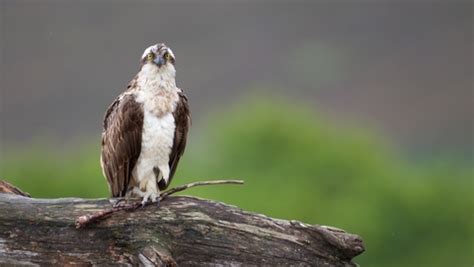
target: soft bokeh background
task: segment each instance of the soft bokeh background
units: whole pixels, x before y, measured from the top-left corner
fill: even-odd
[[[193,189],[185,193],[238,205],[242,208],[276,217],[335,226],[362,235],[368,250],[355,261],[364,266],[470,266],[474,265],[473,132],[473,2],[431,1],[409,2],[387,1],[356,2],[334,1],[259,3],[227,1],[160,3],[128,1],[114,2],[77,1],[73,3],[1,0],[0,177],[39,197],[107,197],[107,187],[98,163],[101,122],[105,109],[138,71],[138,60],[144,48],[156,42],[166,42],[177,55],[178,84],[188,94],[193,114],[193,125],[187,150],[172,185],[203,179],[242,178],[247,182],[244,187],[228,186]]]

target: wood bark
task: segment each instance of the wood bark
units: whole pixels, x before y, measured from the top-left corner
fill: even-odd
[[[280,266],[284,265],[313,266],[356,266],[352,259],[364,251],[362,240],[358,236],[333,227],[305,224],[300,222],[275,219],[242,210],[219,202],[184,196],[171,196],[162,201],[160,207],[148,206],[132,212],[118,212],[103,220],[90,225],[83,229],[76,229],[74,224],[76,217],[110,207],[114,200],[69,198],[53,199],[38,199],[12,194],[0,193],[0,265],[70,265],[89,266],[93,265],[196,266]]]

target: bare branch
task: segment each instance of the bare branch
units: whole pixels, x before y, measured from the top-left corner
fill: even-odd
[[[135,201],[137,202],[127,203],[122,205],[114,206],[111,208],[80,216],[76,220],[75,224],[77,229],[84,227],[89,224],[96,221],[103,219],[116,212],[121,211],[132,211],[142,207],[141,201]],[[244,184],[244,180],[215,180],[211,181],[202,181],[194,182],[182,185],[169,189],[165,191],[160,194],[159,201],[163,200],[167,197],[175,193],[180,192],[193,187],[202,186],[212,185],[231,184]],[[147,205],[154,204],[151,202],[149,202],[144,204]]]
[[[162,200],[168,196],[178,192],[183,191],[189,188],[200,186],[212,185],[229,184],[237,184],[241,185],[244,184],[244,180],[214,180],[210,181],[202,181],[194,182],[178,186],[167,190],[163,192],[160,196],[160,200]]]

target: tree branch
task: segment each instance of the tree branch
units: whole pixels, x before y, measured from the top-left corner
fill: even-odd
[[[140,201],[135,201],[127,204],[116,206],[92,213],[80,216],[76,220],[75,224],[78,229],[86,226],[91,223],[107,217],[116,212],[121,211],[132,211],[144,206]],[[240,180],[215,180],[213,181],[202,181],[190,183],[183,185],[178,186],[170,189],[161,193],[159,199],[160,202],[169,196],[173,194],[193,187],[211,185],[234,184],[244,184],[244,181]],[[152,204],[152,202],[146,202],[145,206]]]
[[[109,208],[114,199],[84,199],[74,198],[52,199],[37,199],[11,194],[0,193],[0,265],[112,265],[201,266],[231,265],[248,266],[355,266],[351,259],[364,251],[362,240],[357,236],[336,228],[317,225],[308,225],[300,222],[275,219],[242,210],[236,207],[213,201],[193,197],[177,196],[168,196],[162,201],[161,206],[151,205],[132,212],[118,212],[106,220],[99,221],[84,228],[76,229],[74,218],[86,213],[93,213]]]

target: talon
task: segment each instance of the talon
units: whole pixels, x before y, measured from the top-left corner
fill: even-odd
[[[114,203],[112,207],[115,208],[122,206],[124,201],[126,200],[122,198],[123,199],[118,199],[117,202]]]
[[[142,202],[141,201],[141,206],[142,208],[146,206],[146,205],[149,200],[149,196],[144,196]]]
[[[145,192],[143,192],[143,196],[141,204],[141,207],[145,207],[148,203],[154,203],[158,201],[160,195],[156,188],[148,190]]]

